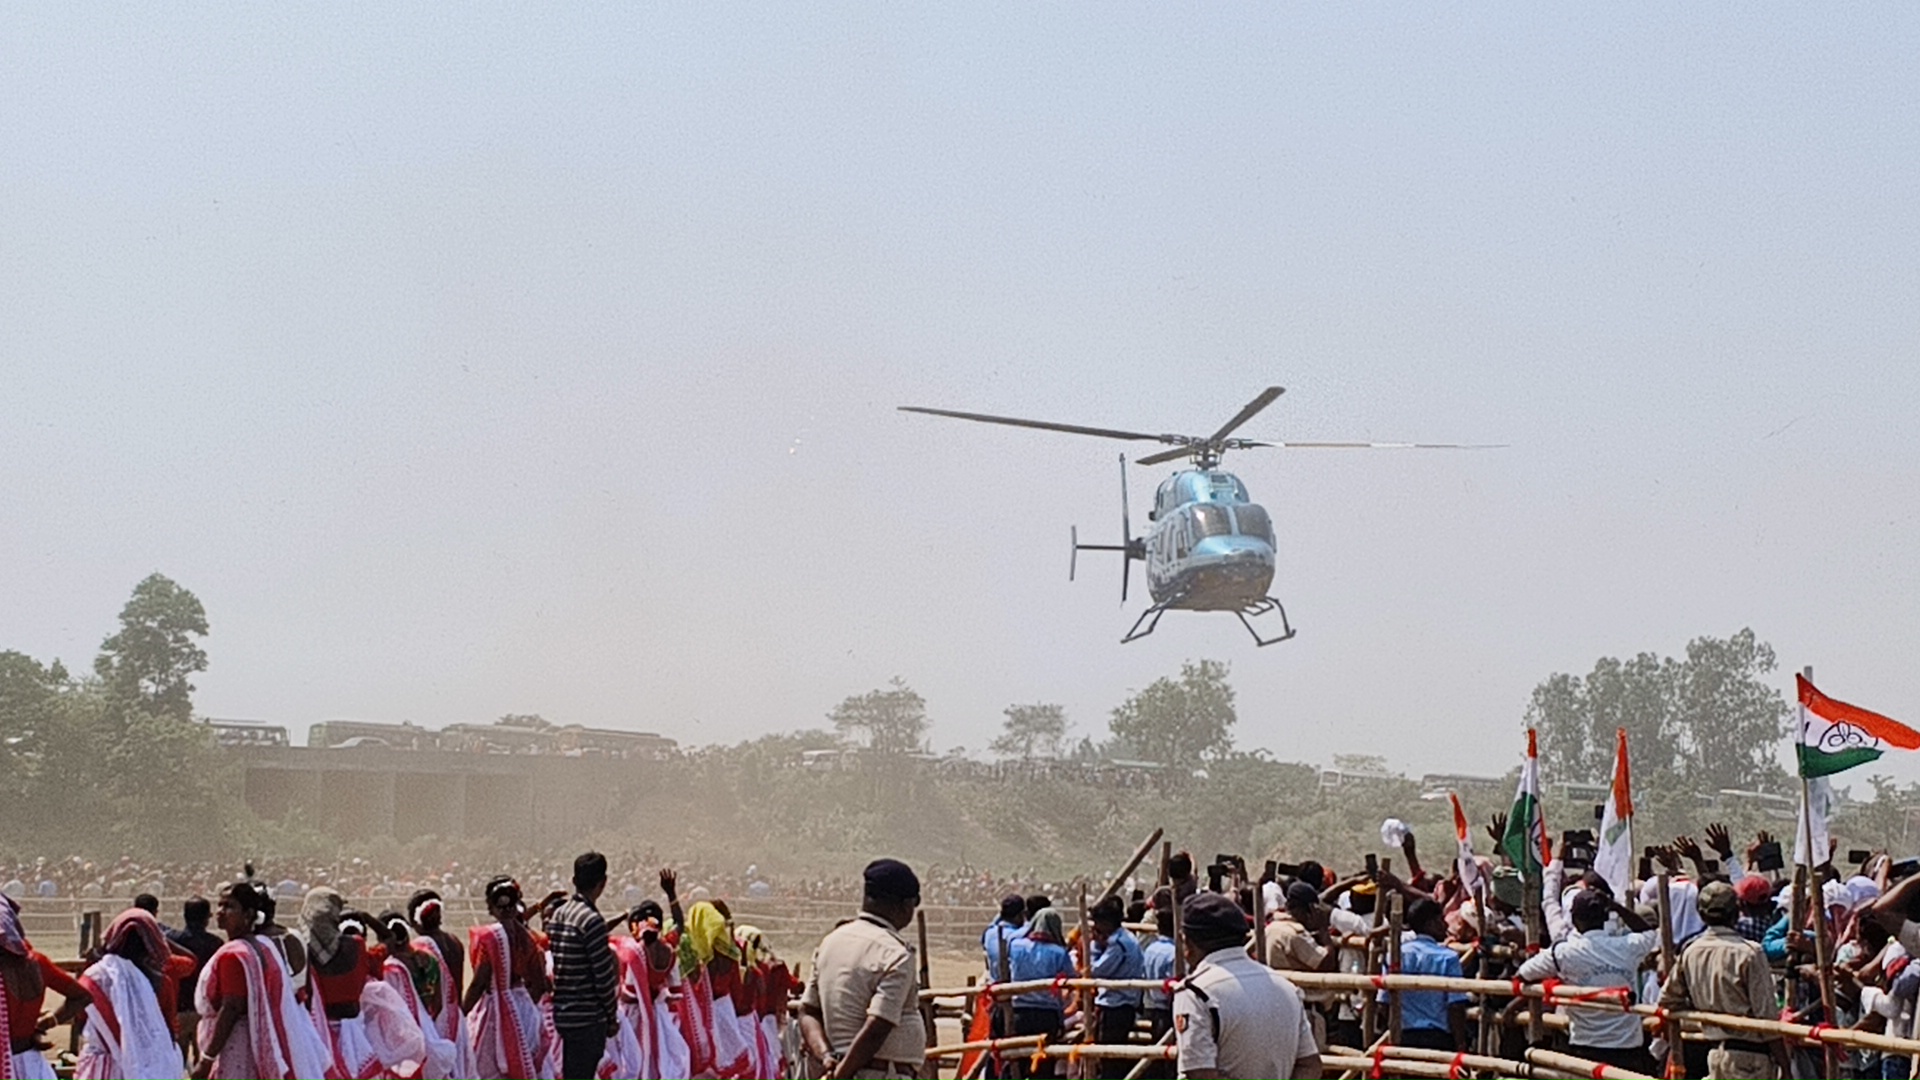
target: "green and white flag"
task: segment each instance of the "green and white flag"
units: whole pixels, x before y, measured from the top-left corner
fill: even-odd
[[[1514,802],[1509,814],[1501,846],[1513,863],[1529,875],[1537,873],[1550,858],[1539,780],[1536,731],[1530,727],[1527,732],[1527,750]]]
[[[1811,778],[1828,776],[1879,759],[1887,746],[1910,750],[1920,749],[1920,732],[1880,714],[1825,696],[1806,677],[1796,675],[1799,703],[1799,720],[1796,747],[1800,776]]]

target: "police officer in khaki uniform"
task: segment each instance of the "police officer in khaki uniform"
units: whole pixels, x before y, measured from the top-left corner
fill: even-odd
[[[1321,1077],[1322,1065],[1301,994],[1282,974],[1248,957],[1249,918],[1233,901],[1218,893],[1199,892],[1181,906],[1190,976],[1175,989],[1173,1007],[1179,1077],[1200,1080],[1236,1077]]]
[[[862,913],[828,933],[813,955],[812,974],[802,999],[799,1024],[808,1052],[823,1063],[829,1078],[917,1078],[923,1073],[927,1033],[920,1009],[915,951],[900,934],[911,923],[920,900],[920,885],[911,868],[894,859],[879,859],[865,867]]]

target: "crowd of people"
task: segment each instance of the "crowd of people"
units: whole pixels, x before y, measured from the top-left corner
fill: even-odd
[[[377,859],[360,855],[328,860],[294,859],[259,865],[261,882],[278,898],[303,896],[312,887],[331,887],[348,896],[404,896],[429,887],[451,900],[480,899],[489,874],[483,867],[503,865],[519,866],[530,891],[565,887],[571,855],[474,850],[461,859]],[[15,898],[121,900],[143,893],[166,897],[211,896],[235,875],[232,864],[208,861],[176,862],[137,859],[91,860],[76,856],[42,857],[0,864],[0,893]],[[685,875],[716,896],[843,901],[860,893],[859,875],[782,874],[751,864],[744,866],[684,860],[675,863]],[[1011,889],[1058,889],[1065,880],[1049,881],[1039,872],[1005,876],[966,866],[927,868],[922,878],[929,903],[990,905]],[[651,892],[654,869],[666,861],[660,852],[644,850],[608,854],[612,871],[608,894],[630,907]]]
[[[1907,1055],[1849,1050],[1835,1061],[1786,1040],[1708,1024],[1689,1038],[1618,1009],[1567,1008],[1564,1026],[1520,1023],[1521,996],[1348,983],[1331,990],[1301,972],[1375,973],[1390,944],[1400,974],[1596,987],[1625,1003],[1914,1036],[1920,990],[1920,863],[1867,852],[1845,866],[1821,865],[1800,901],[1765,832],[1740,852],[1719,825],[1650,850],[1637,875],[1598,872],[1569,841],[1538,866],[1515,867],[1505,854],[1424,865],[1410,830],[1397,829],[1399,871],[1373,857],[1341,874],[1321,862],[1271,863],[1256,876],[1238,859],[1200,868],[1183,852],[1169,858],[1157,884],[1100,898],[1084,912],[1062,910],[1044,889],[1009,890],[980,939],[986,991],[971,1011],[972,1037],[1175,1045],[1173,1060],[1148,1064],[1148,1076],[1316,1076],[1322,1051],[1363,1046],[1390,1009],[1398,1046],[1515,1058],[1540,1039],[1588,1061],[1650,1075],[1907,1077]],[[443,927],[445,894],[424,874],[401,906],[376,913],[349,907],[345,890],[324,881],[292,894],[251,875],[186,902],[179,928],[163,927],[151,895],[115,917],[76,974],[31,947],[14,900],[0,893],[0,994],[9,1080],[51,1077],[45,1034],[58,1023],[81,1026],[76,1077],[265,1077],[347,1079],[926,1076],[925,966],[905,934],[928,889],[911,867],[883,858],[861,876],[862,911],[827,934],[806,968],[788,964],[720,898],[682,897],[678,872],[654,874],[663,901],[614,902],[608,858],[591,852],[572,861],[567,884],[538,893],[503,875],[478,885],[488,916],[461,940]],[[1014,1052],[983,1064],[986,1076],[1051,1076],[1052,1060]],[[1114,981],[1083,999],[1065,984],[1078,976]],[[1109,1058],[1086,1075],[1126,1076],[1134,1062]],[[992,984],[1027,984],[1001,999]]]
[[[1920,865],[1871,852],[1848,866],[1822,865],[1796,925],[1790,871],[1766,856],[1774,840],[1763,832],[1741,853],[1723,826],[1711,825],[1704,845],[1689,836],[1651,849],[1638,875],[1613,883],[1565,847],[1530,876],[1506,857],[1457,860],[1443,873],[1422,865],[1412,833],[1401,828],[1402,874],[1373,863],[1340,876],[1322,863],[1273,864],[1256,878],[1241,864],[1214,865],[1202,883],[1189,855],[1175,854],[1159,889],[1104,901],[1089,912],[1087,964],[1076,964],[1073,936],[1047,895],[1009,895],[981,941],[986,981],[1026,983],[1079,976],[1164,983],[1170,990],[1102,988],[1083,1017],[1074,995],[1051,990],[1021,991],[982,1033],[1059,1039],[1091,1026],[1099,1043],[1157,1040],[1171,1029],[1177,1033],[1179,1076],[1202,1076],[1233,1060],[1221,1075],[1316,1075],[1318,1049],[1367,1047],[1362,1018],[1377,1008],[1382,1031],[1389,991],[1298,989],[1286,981],[1289,972],[1379,972],[1388,896],[1402,914],[1397,973],[1611,989],[1619,1000],[1768,1021],[1848,1027],[1900,1037],[1916,1034],[1920,940]],[[1819,1051],[1711,1024],[1682,1040],[1626,1011],[1566,1007],[1566,1031],[1546,1033],[1555,1048],[1592,1062],[1645,1074],[1696,1077],[1908,1077],[1908,1055],[1854,1051],[1829,1064]],[[1530,1046],[1522,998],[1424,989],[1397,991],[1398,1045],[1456,1054],[1482,1050],[1511,1060]],[[1268,995],[1274,979],[1298,1008],[1263,1005],[1265,1022],[1248,1026],[1227,1022],[1253,986]],[[1048,1063],[1011,1056],[992,1065],[1001,1076],[1050,1075]],[[1175,983],[1175,908],[1184,920],[1187,973]],[[1489,1012],[1491,1045],[1480,1048],[1468,1012],[1477,1004]],[[1110,1061],[1102,1075],[1124,1076],[1133,1062]],[[1506,823],[1497,818],[1489,830],[1499,845]],[[1826,968],[1817,962],[1822,937],[1831,955]],[[1528,903],[1529,881],[1538,881],[1538,906]]]
[[[0,1021],[9,1053],[0,1074],[12,1080],[52,1080],[47,1033],[58,1024],[83,1025],[76,1078],[279,1078],[287,1080],[446,1080],[461,1078],[778,1077],[788,1075],[797,1034],[787,1020],[797,974],[771,950],[758,929],[734,922],[725,900],[695,900],[683,906],[675,870],[656,875],[666,903],[646,899],[608,920],[599,910],[610,880],[606,856],[590,852],[573,861],[570,885],[531,900],[512,876],[494,876],[481,886],[490,920],[471,928],[465,943],[442,927],[444,897],[432,887],[415,890],[401,909],[373,913],[349,907],[340,889],[316,885],[288,905],[264,882],[239,879],[185,903],[181,928],[165,929],[148,895],[113,920],[77,977],[32,947],[23,929],[18,902],[0,894]],[[57,1011],[44,1013],[50,991],[61,999]]]

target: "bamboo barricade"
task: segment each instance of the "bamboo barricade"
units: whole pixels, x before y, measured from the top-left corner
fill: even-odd
[[[1486,960],[1498,957],[1497,946],[1488,944],[1491,919],[1488,903],[1488,882],[1485,875],[1481,875],[1478,884],[1476,900],[1478,920],[1475,944],[1481,951],[1482,960],[1478,969],[1483,977],[1486,973]],[[1482,1055],[1490,1054],[1494,1048],[1491,1042],[1493,1028],[1487,1010],[1482,1009],[1477,1021],[1476,1051]]]
[[[1163,836],[1163,829],[1156,827],[1148,838],[1139,846],[1126,864],[1094,900],[1096,904],[1118,893],[1128,878],[1151,853],[1154,846],[1160,843]]]
[[[1126,1076],[1125,1080],[1142,1080],[1147,1070],[1151,1065],[1154,1059],[1144,1058],[1130,1069]],[[1162,1047],[1173,1047],[1178,1033],[1170,1029],[1151,1045]]]
[[[1631,1013],[1691,1026],[1712,1025],[1765,1038],[1782,1038],[1808,1045],[1823,1045],[1910,1055],[1920,1051],[1920,1039],[1908,1039],[1846,1028],[1821,1027],[1690,1010],[1666,1011],[1654,1005],[1622,1004],[1623,988],[1602,988],[1516,983],[1511,980],[1468,979],[1425,975],[1356,975],[1328,972],[1288,972],[1286,977],[1301,989],[1443,991],[1540,1000],[1545,1005]],[[1166,984],[1157,980],[1062,979],[1022,981],[991,987],[996,996],[1047,990],[1070,991],[1105,988],[1114,989],[1163,990]],[[951,987],[923,992],[936,997],[961,998],[986,991],[985,987]]]
[[[1400,1072],[1409,1063],[1447,1066],[1451,1069],[1487,1072],[1503,1077],[1597,1077],[1603,1080],[1658,1080],[1648,1075],[1565,1054],[1543,1051],[1528,1051],[1526,1059],[1521,1060],[1471,1053],[1461,1054],[1401,1046],[1381,1046],[1364,1052],[1347,1047],[1333,1047],[1322,1054],[1323,1063],[1330,1067],[1351,1068],[1354,1061],[1363,1069],[1370,1069],[1377,1063]],[[1455,1072],[1443,1069],[1437,1076],[1453,1076]]]

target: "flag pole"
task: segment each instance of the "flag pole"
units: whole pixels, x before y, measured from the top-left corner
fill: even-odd
[[[1832,1024],[1836,1021],[1835,1001],[1832,977],[1832,962],[1823,885],[1814,868],[1814,843],[1811,822],[1811,802],[1810,781],[1799,767],[1802,799],[1801,815],[1804,838],[1804,857],[1813,916],[1818,987],[1823,1010],[1823,1023]],[[1826,1075],[1838,1075],[1838,1056],[1835,1047],[1823,1043]],[[1814,670],[1808,666],[1803,669],[1803,676],[1810,684]]]

